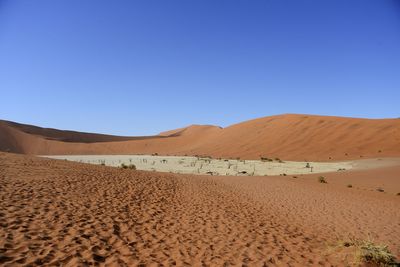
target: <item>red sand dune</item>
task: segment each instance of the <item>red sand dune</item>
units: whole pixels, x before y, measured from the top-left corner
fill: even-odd
[[[98,264],[110,266],[355,266],[355,248],[340,246],[344,241],[372,239],[376,244],[386,244],[396,257],[400,258],[400,196],[399,165],[324,174],[327,184],[318,183],[318,174],[290,176],[246,177],[180,175],[129,170],[5,153],[0,153],[0,265],[52,265],[77,266]],[[196,125],[161,133],[157,136],[145,137],[123,137],[48,129],[0,121],[0,150],[29,154],[106,154],[145,153],[203,155],[226,157],[259,158],[260,155],[292,160],[335,160],[400,156],[400,119],[373,120],[301,115],[281,115],[252,120],[225,128]],[[369,159],[358,163],[369,167],[382,165],[370,163],[392,160]]]
[[[399,209],[400,197],[396,195],[394,190],[400,190],[398,176],[400,169],[395,167],[364,171],[340,172],[326,175],[328,184],[318,183],[315,175],[305,175],[297,177],[254,177],[200,176],[166,174],[129,170],[5,153],[0,153],[0,264],[5,266],[26,265],[46,265],[81,266],[97,264],[108,266],[327,266],[354,266],[354,247],[339,247],[340,242],[347,241],[352,237],[360,239],[372,238],[377,244],[387,244],[396,257],[400,256],[400,213]],[[384,188],[391,187],[387,192],[376,192],[376,185]],[[346,184],[353,184],[353,188],[348,188]]]
[[[232,158],[257,159],[261,156],[268,157],[277,157],[288,160],[294,160],[321,161],[400,156],[400,119],[368,119],[288,114],[261,118],[244,122],[227,127],[193,125],[185,128],[164,132],[157,136],[143,137],[123,137],[46,129],[30,126],[0,121],[0,150],[28,154],[148,154],[157,153],[161,155],[206,155],[216,157]]]

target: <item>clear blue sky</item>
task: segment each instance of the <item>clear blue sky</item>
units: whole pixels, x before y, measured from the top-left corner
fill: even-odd
[[[267,0],[259,1],[211,0],[153,1],[45,0],[0,0],[0,118],[48,127],[126,135],[146,135],[191,124],[213,124],[223,126],[258,117],[284,113],[300,113],[375,118],[400,117],[400,0]]]

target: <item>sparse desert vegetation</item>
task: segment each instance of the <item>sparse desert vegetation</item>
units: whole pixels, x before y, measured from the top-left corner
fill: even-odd
[[[324,176],[319,176],[318,178],[318,182],[321,183],[326,184],[327,182]]]
[[[195,174],[206,174],[211,171],[216,175],[281,175],[285,174],[288,175],[307,174],[311,169],[315,173],[328,172],[332,172],[343,166],[348,168],[352,168],[351,162],[340,162],[326,163],[314,162],[312,167],[308,168],[304,168],[306,162],[301,162],[281,161],[279,162],[267,160],[246,160],[242,159],[238,160],[228,159],[215,159],[205,156],[199,157],[140,155],[74,155],[67,155],[63,156],[46,156],[51,158],[64,159],[95,164],[105,163],[109,166],[118,166],[122,168],[129,168],[133,163],[138,170],[143,170]]]
[[[260,157],[261,161],[266,162],[272,162],[273,160],[273,159],[266,157]]]
[[[340,246],[347,247],[352,247],[355,249],[354,254],[354,260],[353,264],[357,265],[361,265],[366,264],[369,266],[398,266],[399,262],[396,261],[396,257],[394,255],[389,249],[387,245],[377,244],[369,239],[363,240],[353,238],[350,241],[340,242]]]
[[[370,241],[361,241],[357,244],[356,244],[358,251],[357,255],[358,259],[362,262],[376,264],[379,266],[393,266],[397,265],[395,259],[394,255],[390,252],[387,245],[377,245]]]
[[[123,169],[129,169],[136,170],[136,166],[133,164],[128,164],[122,163],[120,167]]]

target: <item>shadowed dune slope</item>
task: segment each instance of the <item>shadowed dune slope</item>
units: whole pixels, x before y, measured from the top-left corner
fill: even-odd
[[[215,157],[257,159],[261,156],[270,158],[277,157],[288,160],[322,161],[382,157],[393,157],[400,156],[400,119],[365,119],[322,116],[286,114],[261,118],[240,123],[224,128],[207,125],[195,125],[161,133],[157,136],[147,137],[123,137],[46,129],[0,121],[0,150],[28,154],[150,154],[155,153],[166,155],[207,155]]]
[[[167,154],[178,154],[184,151],[195,150],[203,140],[210,138],[215,132],[222,129],[216,126],[200,125],[194,125],[187,127],[162,133],[156,136],[140,137],[123,137],[93,134],[92,140],[89,133],[77,133],[77,136],[69,137],[75,132],[69,131],[52,130],[50,135],[44,128],[34,127],[31,129],[29,125],[24,125],[16,127],[11,123],[0,121],[0,150],[9,152],[29,154],[49,155],[60,154],[124,154],[145,153],[150,154],[154,153]],[[84,141],[80,142],[72,141],[77,140],[82,136]],[[59,141],[67,138],[68,135],[69,141]],[[111,140],[112,141],[105,141],[105,137]],[[124,139],[130,138],[129,142],[122,139]]]
[[[139,136],[137,137],[108,135],[102,134],[92,133],[76,132],[78,131],[61,130],[49,128],[43,128],[31,125],[22,124],[4,120],[0,120],[0,129],[10,127],[22,132],[28,134],[49,140],[53,140],[57,141],[68,142],[92,143],[99,142],[106,142],[121,141],[136,140],[154,138],[159,138],[159,136]]]
[[[354,252],[352,247],[337,249],[338,242],[352,237],[363,238],[370,236],[378,243],[387,244],[395,255],[399,256],[400,229],[399,196],[389,192],[370,191],[370,182],[363,184],[363,178],[369,171],[354,171],[354,178],[341,173],[335,173],[338,182],[333,183],[333,177],[327,176],[328,184],[319,184],[314,176],[288,177],[246,177],[196,176],[154,173],[56,160],[0,152],[0,264],[5,266],[26,265],[49,265],[78,266],[99,264],[109,266],[173,266],[352,266]],[[375,173],[375,183],[384,184],[394,175],[392,167],[387,174],[384,168]],[[354,188],[344,186],[344,182],[353,182]],[[388,186],[399,189],[398,182]]]

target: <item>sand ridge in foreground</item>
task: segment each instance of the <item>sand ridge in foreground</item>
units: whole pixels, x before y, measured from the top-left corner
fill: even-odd
[[[377,241],[385,243],[399,256],[400,216],[398,208],[400,200],[395,194],[383,193],[361,189],[350,190],[341,184],[318,185],[314,178],[264,177],[218,177],[163,174],[137,171],[0,153],[0,177],[1,181],[0,200],[1,211],[0,246],[1,263],[5,265],[28,264],[59,264],[70,266],[97,263],[113,266],[158,265],[199,266],[203,265],[220,266],[275,266],[342,265],[351,263],[353,259],[346,254],[332,253],[330,244],[334,244],[341,235],[353,234],[359,237],[371,232]],[[363,176],[362,172],[355,175]]]

